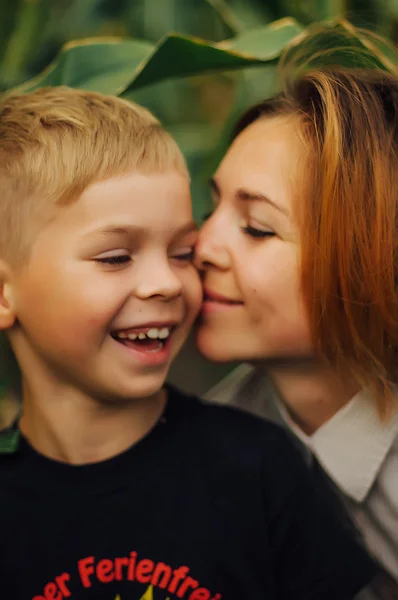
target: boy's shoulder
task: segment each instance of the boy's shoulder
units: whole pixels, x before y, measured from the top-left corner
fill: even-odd
[[[219,405],[185,393],[172,386],[167,386],[168,400],[165,412],[161,420],[169,424],[164,430],[166,440],[173,440],[162,448],[163,457],[166,461],[168,456],[185,456],[186,460],[200,461],[209,475],[223,473],[225,477],[235,479],[240,477],[254,485],[262,481],[266,487],[274,485],[284,493],[295,485],[306,466],[304,460],[284,429],[280,426],[262,419],[235,407]],[[36,457],[21,435],[16,421],[10,428],[0,432],[0,444],[1,480],[8,477],[15,478],[17,468],[24,472],[31,469],[32,455],[36,466]],[[159,451],[160,437],[150,433],[147,437],[145,447],[149,455]],[[144,453],[140,452],[144,460]]]
[[[222,405],[182,391],[171,385],[167,385],[168,401],[164,418],[173,422],[185,430],[191,439],[199,437],[209,444],[216,442],[220,449],[224,445],[232,444],[236,448],[245,449],[249,452],[253,451],[257,455],[259,450],[273,446],[283,448],[290,454],[293,447],[289,436],[281,426],[256,416],[238,407]],[[19,449],[20,433],[18,427],[18,419],[12,425],[0,431],[0,456],[13,454]]]
[[[219,445],[231,443],[235,446],[242,445],[257,452],[261,446],[272,444],[291,447],[289,437],[281,426],[256,416],[237,407],[221,405],[185,392],[171,385],[167,385],[168,401],[164,417],[185,429],[190,437],[201,436],[206,431],[205,440],[209,443],[216,441]],[[18,419],[8,427],[0,430],[0,456],[13,454],[18,450],[20,438],[20,432],[18,428]]]
[[[169,401],[173,410],[189,434],[192,443],[196,444],[198,450],[207,451],[214,451],[214,460],[223,460],[234,463],[245,464],[250,469],[261,470],[266,477],[271,473],[281,473],[288,478],[294,472],[297,476],[306,466],[304,459],[289,435],[284,428],[270,421],[266,421],[237,407],[217,404],[180,391],[173,387],[168,387]]]
[[[201,429],[205,424],[209,432],[226,438],[237,435],[240,442],[246,437],[250,437],[251,443],[263,443],[264,439],[278,443],[285,443],[288,437],[284,429],[279,425],[273,422],[265,420],[236,406],[220,404],[182,391],[172,386],[167,386],[170,409],[190,423],[193,428]]]

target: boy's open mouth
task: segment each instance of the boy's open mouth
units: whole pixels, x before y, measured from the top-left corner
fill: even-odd
[[[112,337],[118,342],[130,348],[143,352],[153,353],[161,351],[165,346],[169,340],[173,331],[173,327],[169,326],[164,326],[162,327],[147,327],[122,330],[112,333]]]

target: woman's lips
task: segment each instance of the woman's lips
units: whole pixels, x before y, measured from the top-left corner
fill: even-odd
[[[242,301],[232,298],[211,290],[204,288],[204,300],[206,301],[210,301],[229,304],[242,304]]]
[[[225,296],[219,293],[205,288],[204,291],[204,296],[202,308],[202,313],[206,314],[206,313],[223,310],[230,310],[243,305],[243,302],[227,296]]]

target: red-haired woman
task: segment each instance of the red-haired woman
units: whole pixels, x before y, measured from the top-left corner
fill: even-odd
[[[286,423],[315,456],[344,499],[369,548],[393,579],[398,581],[398,267],[398,79],[381,72],[323,69],[311,72],[290,84],[284,93],[249,110],[238,124],[233,141],[211,183],[216,208],[203,227],[197,251],[197,261],[204,274],[205,300],[197,341],[200,351],[213,361],[247,361],[255,367],[242,367],[210,394],[211,398],[240,405],[267,417],[276,407]]]

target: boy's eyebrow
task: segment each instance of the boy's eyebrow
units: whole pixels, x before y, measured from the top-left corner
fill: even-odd
[[[134,226],[129,225],[109,224],[90,231],[84,236],[89,238],[95,236],[112,236],[119,235],[127,236],[136,235],[140,233],[141,229]]]
[[[103,235],[129,235],[134,232],[137,233],[137,228],[133,226],[123,226],[113,225],[109,225],[100,228],[90,233],[93,233]]]
[[[122,235],[127,236],[136,235],[142,232],[145,229],[143,228],[131,225],[116,225],[107,225],[89,233],[88,235],[102,235],[106,236],[117,235]],[[191,221],[179,228],[176,235],[181,235],[199,230],[197,224],[193,221]]]

